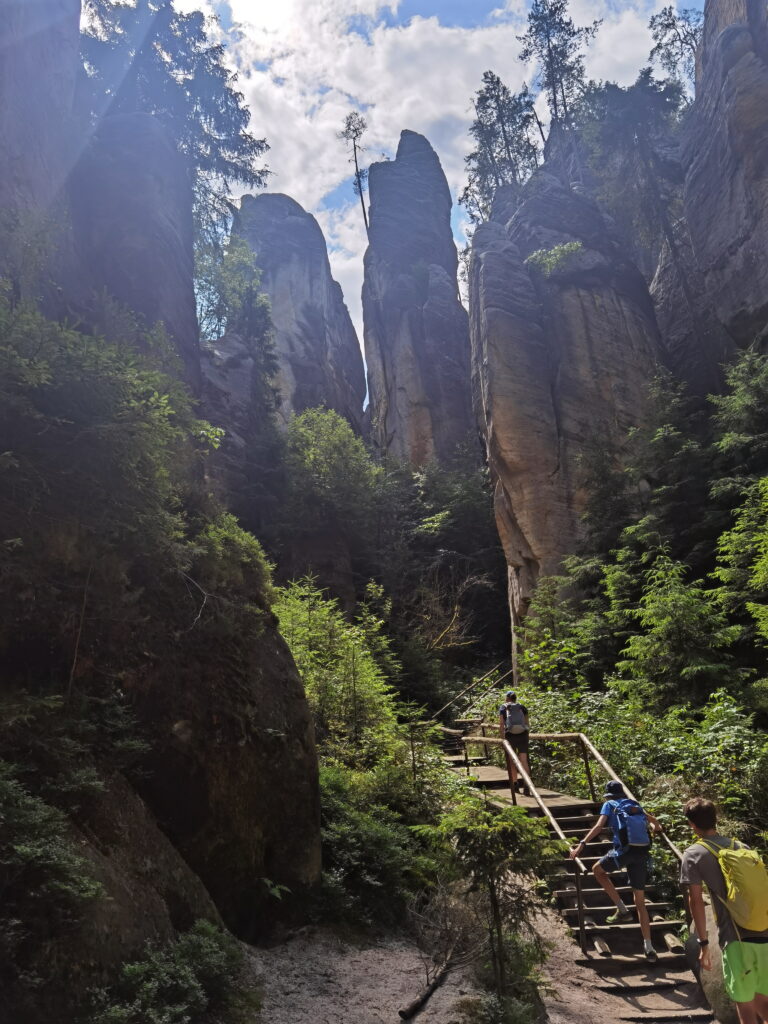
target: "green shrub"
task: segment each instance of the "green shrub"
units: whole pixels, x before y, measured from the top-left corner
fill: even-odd
[[[58,810],[30,793],[18,778],[20,768],[0,760],[0,890],[3,896],[0,912],[0,936],[6,965],[22,966],[27,957],[35,953],[40,943],[74,922],[84,904],[101,896],[102,888],[89,873],[87,862],[77,852],[69,832],[65,816]]]
[[[221,1005],[242,962],[242,954],[236,941],[209,922],[200,920],[177,940],[162,947],[147,946],[144,959],[123,965],[119,982],[112,990],[94,993],[95,1008],[87,1024],[190,1024],[201,1020],[208,1008]]]

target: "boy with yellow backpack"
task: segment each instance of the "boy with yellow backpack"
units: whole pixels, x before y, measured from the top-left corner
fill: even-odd
[[[689,905],[700,950],[700,964],[706,971],[712,968],[702,890],[705,884],[710,894],[718,928],[718,939],[722,954],[725,989],[736,1005],[741,1024],[759,1024],[760,1020],[768,1022],[768,871],[757,853],[737,841],[720,835],[717,831],[716,809],[711,801],[695,797],[685,804],[684,813],[699,840],[685,851],[681,866],[680,881],[688,890]]]

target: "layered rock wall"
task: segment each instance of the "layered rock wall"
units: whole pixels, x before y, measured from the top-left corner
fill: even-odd
[[[162,324],[183,365],[184,376],[196,392],[200,385],[200,359],[194,286],[192,192],[186,164],[164,127],[150,114],[136,113],[103,118],[88,142],[68,181],[73,247],[64,276],[67,297],[79,315],[93,319],[105,293],[138,317],[147,329]]]
[[[279,415],[286,424],[291,416],[308,408],[322,406],[340,412],[357,431],[361,432],[366,385],[361,350],[340,286],[332,277],[325,240],[316,219],[288,196],[277,193],[243,197],[233,231],[245,240],[255,255],[261,272],[261,286],[270,301],[275,351],[278,362],[277,384],[281,398]]]
[[[480,226],[474,235],[470,274],[471,334],[475,401],[486,443],[495,489],[496,518],[509,569],[510,603],[514,623],[524,616],[537,576],[558,572],[563,556],[574,551],[580,535],[580,517],[585,503],[579,461],[591,448],[610,452],[621,445],[628,428],[642,421],[647,383],[660,356],[660,339],[646,283],[635,265],[624,255],[593,202],[564,188],[557,178],[540,171],[519,196],[499,195],[491,222]],[[525,260],[535,252],[574,242],[582,248],[564,257],[548,275]]]
[[[70,142],[72,131],[72,107],[79,60],[80,0],[0,0],[0,213],[11,213],[40,220],[58,214],[53,205],[71,167],[74,149]]]
[[[249,937],[262,931],[270,898],[261,878],[285,883],[296,893],[320,877],[319,796],[312,722],[299,675],[272,615],[265,608],[259,634],[252,643],[237,636],[213,652],[191,634],[180,639],[183,674],[163,664],[135,701],[152,741],[152,772],[141,787],[143,800],[121,777],[110,779],[103,799],[90,808],[87,832],[74,838],[105,888],[108,902],[95,902],[77,926],[76,955],[82,979],[100,981],[123,960],[140,954],[146,938],[164,940],[199,916],[220,918]],[[11,223],[47,224],[53,210],[63,220],[58,250],[45,274],[54,278],[57,310],[84,330],[100,331],[99,312],[103,296],[136,314],[149,329],[161,321],[181,357],[185,379],[197,388],[200,373],[193,282],[192,196],[187,171],[172,139],[153,117],[141,113],[103,118],[90,136],[72,131],[73,85],[79,72],[79,0],[0,0],[0,213]],[[73,962],[70,946],[45,965],[54,998]],[[34,994],[30,1019],[38,1020],[46,996]],[[0,274],[18,270],[4,262]],[[68,991],[79,983],[69,978]]]
[[[768,323],[768,218],[768,9],[762,0],[708,0],[705,10],[705,29],[699,60],[695,101],[684,132],[683,157],[686,173],[684,207],[695,260],[717,318],[736,344],[742,346],[765,334]]]
[[[363,290],[364,333],[371,409],[371,430],[380,451],[418,466],[432,459],[447,461],[458,446],[475,432],[471,403],[468,321],[457,291],[457,253],[450,226],[451,194],[437,156],[426,139],[412,131],[402,132],[395,161],[375,163],[370,169],[370,226]]]

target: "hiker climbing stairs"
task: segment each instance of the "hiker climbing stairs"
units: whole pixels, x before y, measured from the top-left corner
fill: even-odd
[[[651,936],[658,959],[650,961],[644,956],[642,934],[629,885],[616,884],[617,892],[630,910],[628,918],[609,922],[616,909],[592,872],[593,865],[611,849],[611,834],[606,830],[583,847],[576,861],[565,854],[548,879],[553,904],[580,950],[574,964],[593,971],[595,989],[617,998],[614,1021],[659,1024],[670,1022],[711,1022],[715,1020],[690,967],[680,934],[684,923],[675,914],[675,906],[651,883],[646,890],[646,905],[650,918]],[[524,807],[530,815],[545,818],[552,838],[564,839],[573,846],[597,823],[601,804],[595,801],[532,785],[530,796],[512,791],[508,771],[491,763],[490,750],[502,744],[492,728],[475,719],[456,721],[457,728],[444,731],[444,756],[447,765],[454,771],[468,775],[491,803],[500,808],[514,804]],[[599,753],[579,734],[566,734],[570,739],[579,735],[586,761],[587,745],[611,777],[616,777]],[[593,795],[595,791],[588,765],[587,772]],[[621,874],[612,876],[617,884],[622,878]]]

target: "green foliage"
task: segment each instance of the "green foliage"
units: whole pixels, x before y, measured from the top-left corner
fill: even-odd
[[[661,553],[644,575],[645,581],[638,609],[632,613],[642,630],[630,637],[617,667],[651,701],[673,701],[682,692],[699,701],[724,681],[736,682],[739,676],[727,651],[737,638],[739,627],[730,625],[704,588],[691,579],[684,565]]]
[[[324,912],[364,925],[393,924],[401,920],[407,901],[434,871],[434,867],[398,811],[391,803],[393,793],[381,794],[370,776],[331,762],[321,765],[322,834],[324,866],[322,903]]]
[[[203,339],[210,342],[218,340],[227,330],[241,336],[255,352],[261,347],[272,356],[272,365],[268,368],[272,374],[276,367],[270,343],[271,323],[269,301],[260,290],[260,271],[254,254],[245,240],[233,234],[222,249],[219,245],[210,245],[200,248],[197,255],[197,280],[198,318]]]
[[[650,60],[657,60],[663,69],[672,77],[686,84],[692,92],[695,82],[696,56],[703,32],[703,12],[694,8],[678,9],[669,4],[650,18],[649,27],[655,44],[650,54]]]
[[[657,81],[649,68],[644,68],[632,86],[621,87],[614,83],[590,84],[580,97],[576,114],[581,129],[580,136],[591,157],[592,171],[600,184],[599,198],[616,222],[627,243],[651,274],[657,263],[662,239],[666,242],[677,271],[686,301],[693,302],[674,222],[678,219],[681,202],[681,193],[678,167],[666,157],[676,144],[683,101],[683,89],[679,82],[673,80]]]
[[[207,1010],[221,1005],[242,963],[242,954],[235,940],[207,921],[200,920],[186,933],[173,942],[161,947],[147,945],[144,959],[123,965],[119,983],[110,991],[101,991],[95,995],[96,1007],[87,1024],[191,1024],[202,1020]]]
[[[285,531],[290,537],[322,530],[342,530],[348,536],[353,547],[365,544],[367,527],[371,520],[378,487],[383,471],[374,463],[361,440],[342,416],[332,410],[308,409],[293,418],[288,429],[286,458],[290,484],[286,510]]]
[[[87,863],[78,853],[64,813],[29,792],[19,779],[22,768],[0,760],[0,815],[3,825],[0,835],[0,888],[4,896],[0,913],[0,947],[3,953],[3,973],[24,970],[40,943],[46,941],[52,933],[70,926],[76,919],[83,906],[101,895],[101,887],[90,875]]]
[[[310,580],[303,580],[279,589],[274,607],[280,626],[302,676],[316,723],[317,737],[322,750],[351,764],[371,764],[379,759],[396,732],[396,707],[392,692],[372,650],[386,647],[380,624],[369,616],[356,623],[347,621],[335,600],[325,598]]]
[[[518,39],[524,44],[519,56],[523,62],[535,61],[538,85],[545,91],[553,123],[570,126],[575,101],[585,85],[584,48],[595,37],[601,22],[596,20],[591,26],[577,27],[568,14],[568,0],[533,0],[527,16],[528,25],[526,33]]]
[[[537,250],[528,256],[525,263],[539,270],[546,278],[557,272],[561,272],[567,269],[570,262],[570,257],[582,251],[583,247],[581,242],[574,241],[557,245],[550,249]]]
[[[128,330],[128,338],[89,336],[49,321],[29,305],[1,301],[0,308],[0,424],[6,449],[0,462],[0,653],[4,667],[0,759],[19,767],[2,781],[8,877],[4,881],[10,920],[4,940],[24,969],[12,979],[13,1001],[35,973],[46,973],[46,941],[57,941],[82,914],[93,887],[77,855],[68,848],[67,822],[87,832],[111,772],[138,772],[147,753],[158,706],[205,682],[207,689],[223,679],[235,684],[256,671],[267,602],[270,596],[269,569],[258,544],[205,491],[205,456],[219,443],[220,433],[196,417],[190,393],[166,369],[166,353],[157,336],[140,336],[147,353],[138,355],[135,323],[105,306],[112,331]]]
[[[532,934],[531,925],[538,906],[535,889],[537,876],[553,866],[562,854],[562,844],[551,839],[544,822],[531,818],[522,807],[491,808],[474,792],[468,792],[457,798],[436,825],[419,827],[417,831],[435,844],[449,860],[458,876],[467,880],[481,898],[477,908],[487,940],[487,948],[496,996],[501,1000],[530,994],[530,971],[523,962],[517,964],[513,957],[527,948],[520,938],[524,930]],[[535,949],[539,955],[542,951],[539,943]]]
[[[536,117],[533,105],[534,98],[525,86],[519,94],[513,95],[499,77],[490,70],[483,73],[483,86],[476,94],[473,102],[476,116],[469,130],[477,148],[465,158],[468,175],[468,182],[459,200],[466,209],[473,223],[479,223],[488,219],[496,189],[505,184],[522,184],[538,166],[539,152],[536,134]]]
[[[199,237],[214,243],[218,231],[230,218],[229,193],[230,184],[263,185],[267,173],[255,165],[268,146],[248,131],[250,115],[243,96],[236,88],[237,77],[225,64],[223,45],[211,41],[205,15],[201,12],[182,13],[161,0],[137,0],[131,4],[108,0],[86,0],[87,21],[82,46],[92,116],[99,119],[108,108],[110,113],[145,111],[154,115],[168,127],[181,153],[186,157],[194,189]]]

